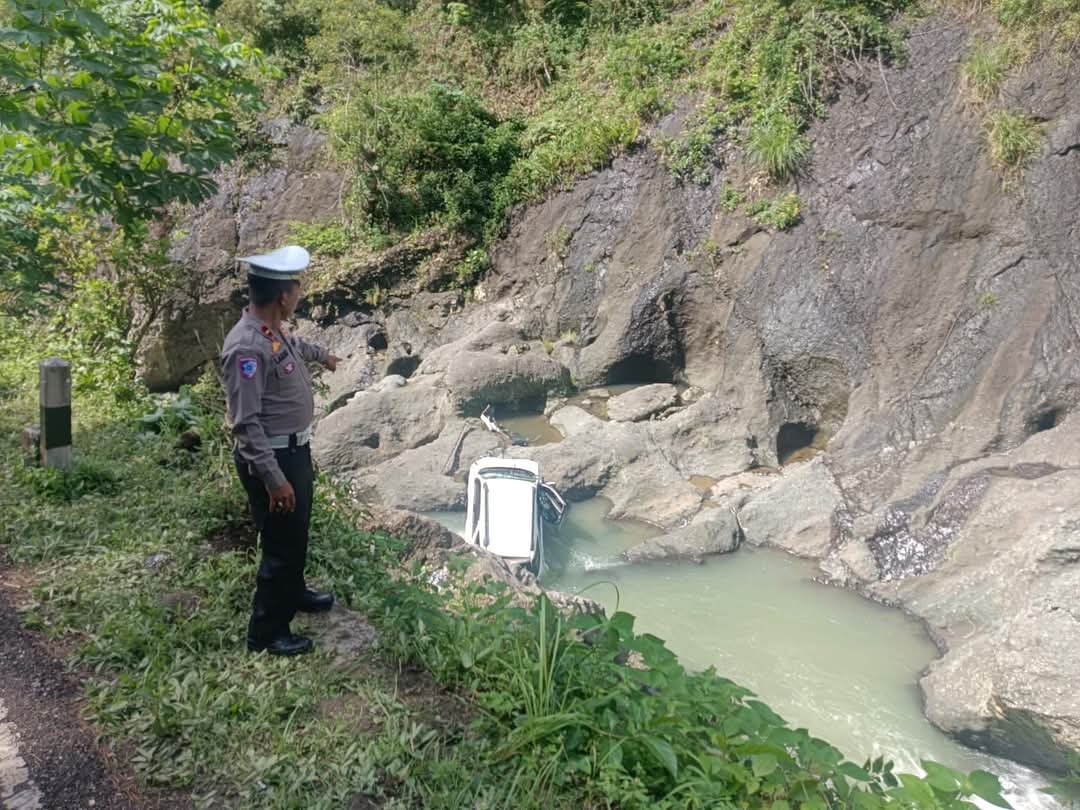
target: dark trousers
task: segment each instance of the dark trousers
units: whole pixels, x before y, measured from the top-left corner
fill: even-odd
[[[309,444],[292,448],[275,450],[275,456],[282,471],[296,492],[296,510],[290,513],[274,512],[269,509],[269,494],[263,482],[253,474],[248,465],[236,460],[238,474],[247,493],[252,516],[259,532],[262,553],[257,575],[252,614],[248,630],[249,639],[269,641],[287,631],[305,590],[304,572],[309,536],[309,526],[313,499],[314,475]]]

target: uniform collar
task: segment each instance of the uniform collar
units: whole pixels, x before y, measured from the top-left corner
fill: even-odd
[[[252,312],[250,307],[245,307],[242,311],[242,318],[252,324],[263,334],[271,338],[275,336],[273,329],[264,321]],[[281,336],[289,337],[289,329],[283,321],[278,331]]]
[[[287,340],[289,335],[286,325],[282,323],[277,333],[264,321],[256,315],[246,306],[242,313],[242,319],[252,325],[264,337],[272,343],[272,351],[277,351],[281,346],[281,342],[278,338],[279,335]]]

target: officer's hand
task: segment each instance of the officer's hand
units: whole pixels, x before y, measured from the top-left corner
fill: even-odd
[[[270,508],[271,512],[283,512],[290,513],[295,511],[296,505],[296,498],[294,490],[291,484],[287,481],[280,487],[269,490]]]
[[[331,354],[328,357],[324,365],[326,369],[332,372],[336,371],[336,367],[341,358],[339,358]]]

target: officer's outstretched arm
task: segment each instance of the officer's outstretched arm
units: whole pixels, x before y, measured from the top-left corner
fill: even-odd
[[[316,344],[311,343],[297,335],[293,337],[295,344],[302,358],[306,361],[313,361],[325,365],[330,355],[327,349]]]

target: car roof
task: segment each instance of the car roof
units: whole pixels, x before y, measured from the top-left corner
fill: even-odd
[[[534,539],[536,500],[536,483],[510,477],[492,476],[483,479],[487,497],[487,513],[488,551],[503,557],[531,558]]]

